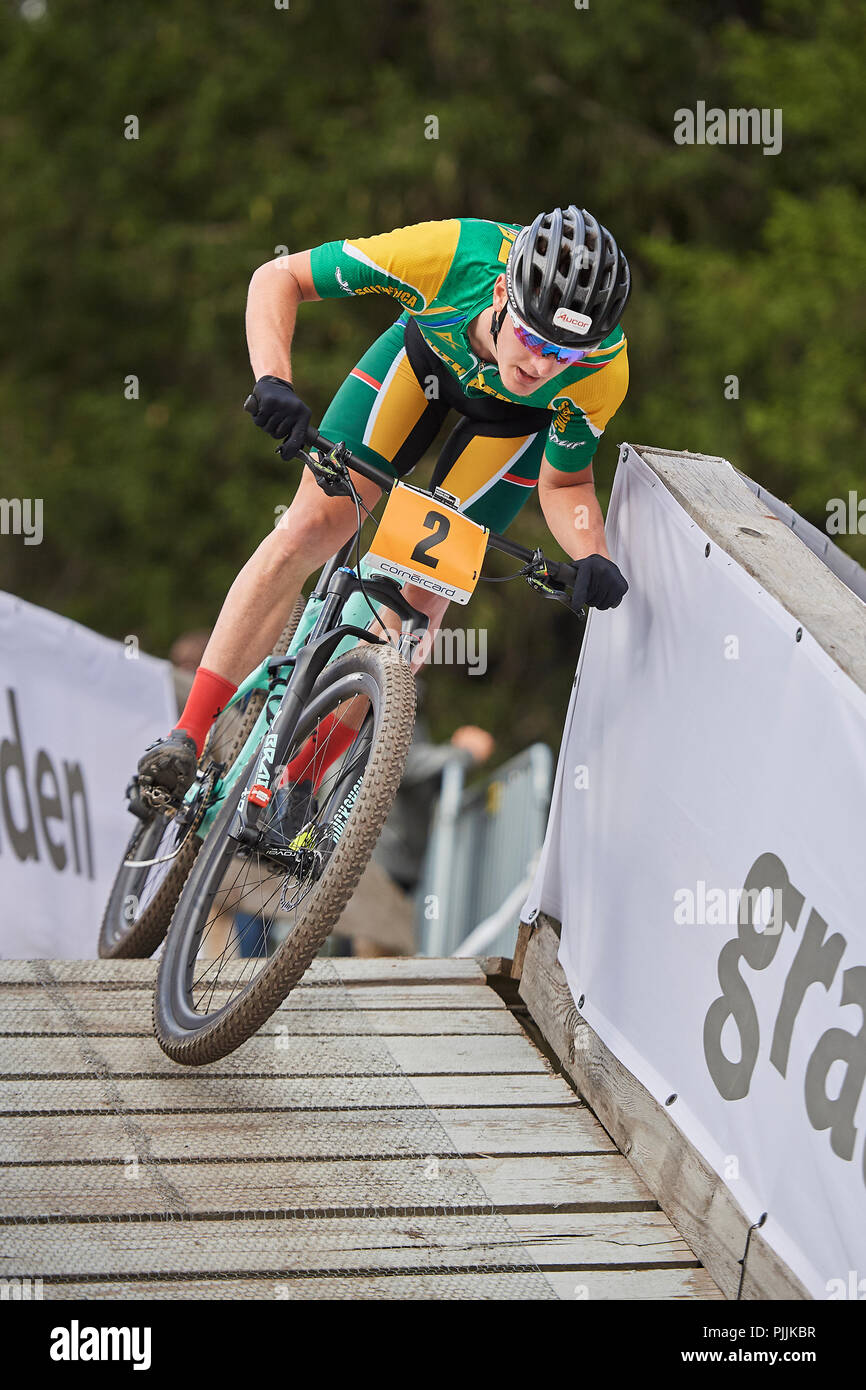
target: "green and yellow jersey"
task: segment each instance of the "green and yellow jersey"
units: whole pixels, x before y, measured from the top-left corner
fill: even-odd
[[[323,298],[373,293],[392,297],[402,310],[398,323],[414,318],[427,344],[445,364],[467,397],[485,395],[520,405],[550,409],[552,418],[543,456],[556,470],[577,472],[590,464],[604,429],[625,397],[628,384],[627,341],[619,325],[600,345],[577,364],[565,368],[528,395],[517,396],[506,389],[495,365],[480,362],[466,335],[474,318],[491,305],[494,282],[503,269],[519,226],[468,217],[416,224],[374,236],[327,242],[311,250],[311,269],[316,292]]]

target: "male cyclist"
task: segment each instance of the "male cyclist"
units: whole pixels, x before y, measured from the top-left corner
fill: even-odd
[[[627,393],[626,341],[619,322],[631,289],[628,263],[611,234],[590,213],[573,206],[541,214],[525,227],[470,218],[424,223],[365,238],[333,241],[263,265],[252,276],[247,307],[247,335],[258,409],[253,420],[275,439],[286,440],[286,455],[303,444],[311,413],[294,389],[291,350],[298,304],[305,301],[373,293],[392,296],[403,309],[394,324],[373,343],[339,388],[320,425],[321,433],[394,476],[410,473],[435,438],[450,408],[460,415],[437,460],[431,486],[440,485],[460,499],[460,511],[494,531],[504,533],[537,484],[542,512],[552,534],[571,558],[581,562],[572,603],[606,608],[618,606],[629,586],[608,552],[590,464],[600,436]],[[140,784],[154,783],[179,798],[190,785],[209,727],[244,677],[271,651],[305,580],[351,537],[357,522],[352,499],[326,496],[305,468],[293,502],[238,575],[227,595],[176,729],[148,749],[138,764]],[[408,602],[429,615],[431,637],[440,624],[448,601],[407,584]],[[328,734],[327,765],[346,750],[356,731],[335,726]],[[357,491],[371,509],[380,495],[378,486],[352,472]]]

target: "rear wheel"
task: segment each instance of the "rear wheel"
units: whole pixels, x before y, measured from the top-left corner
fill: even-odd
[[[174,814],[157,814],[145,822],[137,820],[113,884],[100,929],[99,954],[101,958],[147,958],[158,948],[166,933],[176,902],[202,844],[196,831],[207,800],[203,796],[199,814],[187,820]],[[211,726],[199,763],[202,772],[213,762],[228,768],[237,759],[262,710],[266,692],[253,691],[245,700],[226,709]],[[307,601],[300,597],[274,648],[274,655],[286,655]]]
[[[340,916],[366,866],[398,788],[414,726],[415,690],[410,668],[393,647],[359,645],[327,665],[317,681],[272,784],[278,787],[258,821],[264,840],[253,849],[239,845],[231,833],[238,826],[238,811],[256,769],[257,751],[222,806],[177,905],[160,962],[154,1008],[155,1033],[162,1048],[174,1061],[195,1066],[220,1059],[250,1037],[270,1016],[303,975]],[[356,732],[348,748],[328,769],[314,795],[311,778],[280,792],[279,775],[330,715],[335,717],[318,737],[321,749],[339,724]]]

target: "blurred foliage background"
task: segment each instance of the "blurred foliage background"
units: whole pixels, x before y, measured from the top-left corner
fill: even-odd
[[[162,656],[182,629],[212,625],[230,582],[294,491],[300,465],[283,466],[240,408],[251,383],[242,325],[249,275],[275,253],[455,214],[527,222],[541,209],[577,201],[612,228],[631,258],[635,287],[625,321],[632,371],[630,394],[601,443],[594,470],[605,506],[621,440],[724,455],[823,528],[828,499],[863,487],[866,132],[861,90],[866,44],[862,5],[844,0],[593,0],[582,10],[570,0],[365,0],[292,0],[285,10],[263,0],[94,5],[88,0],[2,0],[0,7],[0,229],[0,496],[43,497],[45,538],[39,547],[0,537],[0,587]],[[481,586],[469,607],[445,618],[489,629],[487,674],[430,667],[427,714],[442,737],[459,721],[489,726],[505,754],[540,736],[557,747],[574,666],[574,618],[518,584]],[[392,302],[367,298],[304,306],[296,339],[295,384],[319,417],[344,374],[396,313]],[[706,106],[782,108],[783,150],[773,157],[757,146],[675,144],[675,110]],[[510,534],[558,555],[533,496]],[[866,536],[840,536],[840,545],[866,562]],[[140,379],[139,400],[124,398],[129,374]],[[725,378],[739,377],[739,399],[725,399]],[[139,139],[124,138],[128,115],[139,118]],[[439,118],[438,140],[425,139],[428,115]],[[514,564],[495,556],[490,572],[507,573]]]

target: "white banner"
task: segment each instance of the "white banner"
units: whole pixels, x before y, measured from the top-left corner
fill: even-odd
[[[147,743],[167,733],[177,719],[170,663],[137,653],[136,647],[115,642],[59,616],[0,592],[0,955],[6,958],[95,958],[99,929],[108,893],[134,822],[125,807],[124,790]]]
[[[709,539],[640,458],[624,445],[606,524],[611,548],[631,586],[619,609],[591,614],[566,723],[545,846],[523,918],[540,908],[563,922],[560,959],[581,1012],[609,1048],[660,1102],[671,1116],[724,1180],[752,1222],[768,1213],[761,1233],[817,1299],[866,1296],[866,696],[781,606]]]

